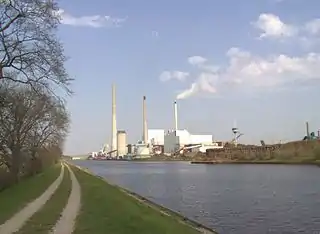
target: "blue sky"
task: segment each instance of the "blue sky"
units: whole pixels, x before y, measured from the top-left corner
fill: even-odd
[[[130,143],[140,139],[142,131],[142,96],[147,95],[148,128],[173,129],[173,100],[178,98],[179,120],[179,127],[195,134],[213,134],[216,140],[229,140],[233,137],[231,130],[235,118],[240,131],[245,134],[240,140],[245,143],[257,143],[261,138],[270,143],[289,140],[300,139],[305,135],[305,120],[309,121],[311,130],[316,132],[320,125],[320,114],[315,103],[320,97],[319,87],[320,69],[320,25],[319,14],[320,2],[315,0],[244,0],[240,1],[228,0],[166,0],[158,1],[136,0],[96,0],[89,4],[83,0],[60,0],[62,22],[59,31],[59,36],[64,43],[66,55],[70,58],[66,65],[71,76],[75,78],[73,86],[75,94],[68,102],[68,108],[71,113],[72,122],[69,136],[65,148],[66,154],[79,154],[97,150],[111,138],[111,83],[115,83],[117,87],[117,128],[127,130]]]

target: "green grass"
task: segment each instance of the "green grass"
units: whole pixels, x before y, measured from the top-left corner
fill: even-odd
[[[72,167],[81,186],[82,192],[82,206],[76,222],[76,228],[73,234],[86,234],[90,233],[99,234],[111,233],[114,234],[140,234],[144,233],[149,234],[176,234],[180,233],[187,234],[194,234],[199,232],[188,226],[179,222],[176,218],[167,216],[144,204],[131,197],[123,192],[118,188],[107,183],[101,179],[80,170],[78,168]]]
[[[59,176],[61,167],[60,163],[55,165],[41,173],[23,180],[19,183],[8,188],[0,192],[0,224],[4,223],[4,222],[10,218],[17,212],[30,202],[32,201],[42,194],[55,180]]]
[[[53,195],[42,208],[31,217],[17,233],[18,234],[47,234],[54,226],[59,219],[60,215],[67,203],[71,190],[72,186],[71,182],[70,173],[65,166],[64,176],[62,181],[60,185],[56,191]]]

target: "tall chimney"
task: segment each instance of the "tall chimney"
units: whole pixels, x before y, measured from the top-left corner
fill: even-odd
[[[309,130],[309,124],[310,123],[306,122],[306,132],[308,139],[310,135]]]
[[[146,96],[143,96],[143,140],[146,145],[148,142],[148,131],[147,124],[146,109]]]
[[[175,99],[174,104],[174,119],[175,123],[174,121],[175,125],[175,131],[179,130],[178,129],[178,118],[177,114],[178,116],[177,106],[177,102]]]
[[[117,132],[116,115],[116,88],[114,83],[112,86],[112,136],[111,151],[113,151],[117,149]],[[116,155],[116,152],[115,152],[110,155]]]

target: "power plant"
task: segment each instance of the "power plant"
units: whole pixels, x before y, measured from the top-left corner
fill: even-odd
[[[213,135],[194,135],[190,133],[185,129],[179,131],[178,120],[178,104],[176,100],[173,103],[173,130],[155,129],[148,129],[146,96],[142,96],[142,135],[141,140],[134,144],[128,144],[127,139],[127,132],[124,130],[118,130],[117,127],[116,102],[116,88],[115,84],[112,84],[111,99],[112,99],[111,122],[111,141],[110,143],[111,147],[107,144],[98,152],[92,152],[90,157],[94,159],[119,159],[131,157],[132,158],[146,158],[160,154],[172,155],[189,152],[206,152],[207,149],[218,148],[222,148],[223,146],[222,142],[213,142]]]
[[[99,152],[92,152],[89,157],[90,158],[98,160],[115,159],[124,159],[147,158],[156,155],[164,154],[165,155],[170,156],[182,154],[192,156],[199,152],[204,153],[211,149],[221,149],[225,147],[225,143],[231,144],[237,147],[239,139],[243,134],[237,126],[235,120],[232,129],[233,136],[231,140],[227,142],[215,142],[212,135],[196,135],[189,133],[189,131],[185,129],[179,129],[178,118],[178,104],[177,100],[174,100],[173,105],[173,124],[172,128],[168,130],[160,129],[148,129],[147,110],[147,100],[146,96],[142,96],[142,132],[141,139],[133,144],[128,144],[127,139],[127,132],[124,130],[118,130],[117,127],[116,102],[116,88],[115,84],[112,84],[111,99],[112,99],[111,120],[111,137],[110,148],[108,143],[104,145]],[[306,121],[306,135],[303,140],[320,140],[320,131],[319,129],[316,136],[315,132],[309,132],[309,123]],[[260,141],[265,145],[264,141]]]
[[[178,118],[178,104],[177,100],[174,100],[173,105],[173,124],[172,128],[168,130],[160,129],[148,129],[147,110],[147,100],[146,96],[142,96],[142,134],[140,140],[133,144],[128,144],[127,139],[127,132],[124,130],[118,130],[117,127],[116,102],[116,88],[115,84],[112,84],[111,99],[112,99],[111,122],[111,137],[110,148],[109,144],[105,144],[99,152],[92,152],[90,157],[94,159],[99,159],[103,160],[107,159],[146,158],[156,155],[164,154],[170,156],[180,154],[190,154],[191,156],[199,152],[205,153],[209,149],[219,149],[224,148],[225,144],[222,142],[215,142],[212,135],[196,135],[189,133],[189,131],[185,129],[179,129]],[[239,138],[244,134],[240,132],[235,120],[232,129],[233,136],[232,140],[228,142],[232,144],[236,147],[238,144]],[[306,135],[303,140],[320,140],[320,129],[316,137],[315,132],[309,132],[309,123],[306,121]]]

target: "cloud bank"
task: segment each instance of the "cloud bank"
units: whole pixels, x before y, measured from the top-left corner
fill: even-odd
[[[61,18],[60,22],[63,24],[72,26],[85,27],[99,28],[106,27],[120,27],[126,20],[126,18],[120,18],[104,15],[105,16],[100,15],[80,16],[78,17],[74,16],[62,9],[60,9],[57,13],[60,17]]]
[[[320,80],[320,54],[312,51],[300,56],[289,56],[284,54],[272,55],[263,57],[242,49],[233,47],[226,51],[225,55],[228,59],[227,65],[221,66],[211,63],[208,59],[198,55],[190,57],[186,59],[191,67],[197,68],[198,72],[195,76],[189,87],[184,90],[177,95],[176,99],[183,99],[194,96],[200,93],[216,94],[224,87],[248,88],[254,88],[255,90],[285,86],[296,82],[311,83],[308,81]],[[255,30],[258,30],[259,34],[258,38],[262,40],[278,40],[303,38],[306,41],[313,40],[320,36],[320,19],[314,19],[298,26],[284,23],[278,16],[267,13],[262,13],[256,21],[251,23]],[[176,79],[180,81],[185,79]],[[166,71],[169,75],[171,72]],[[165,81],[173,79],[171,78]]]

